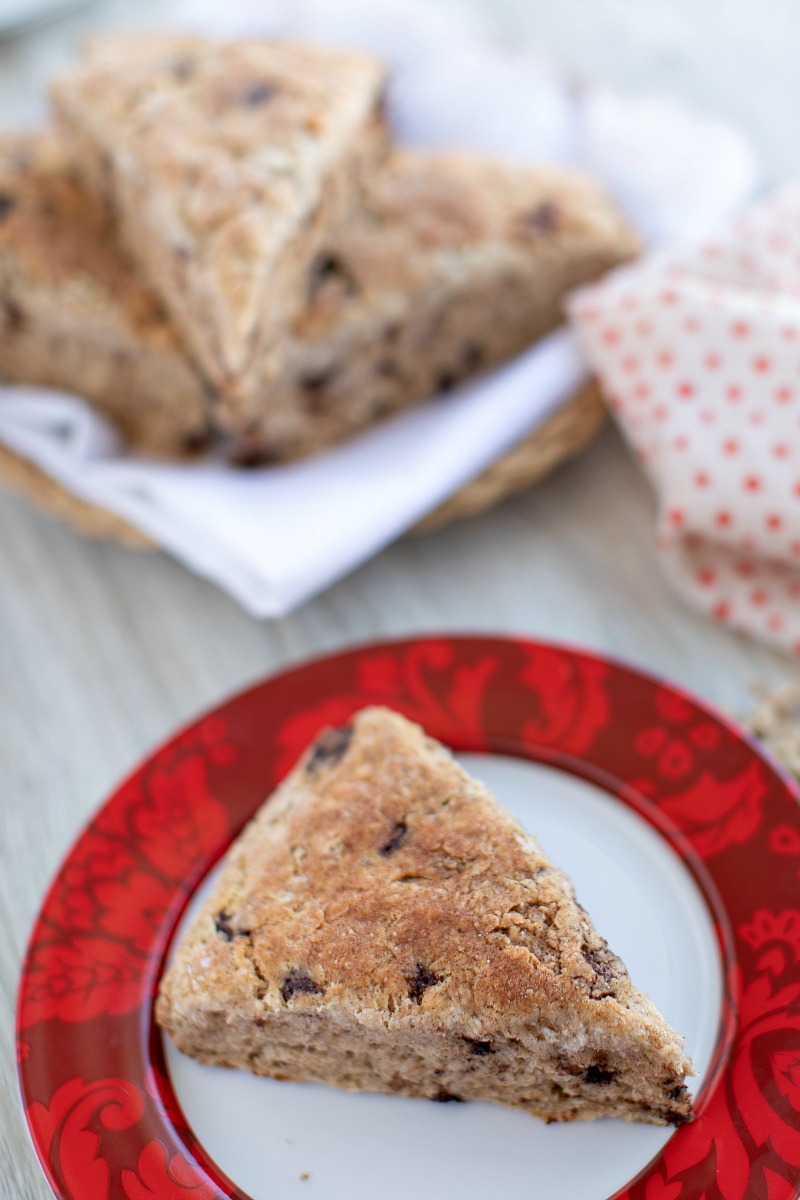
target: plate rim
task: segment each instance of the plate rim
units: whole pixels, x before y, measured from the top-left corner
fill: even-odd
[[[52,1146],[42,1131],[46,1126],[37,1095],[24,1049],[31,1027],[48,1023],[46,1019],[30,1022],[32,971],[37,951],[46,940],[57,892],[81,847],[99,833],[103,818],[128,790],[136,788],[149,768],[228,712],[258,705],[268,693],[309,673],[317,677],[315,693],[298,712],[307,712],[320,697],[330,701],[338,693],[328,685],[320,690],[320,682],[330,673],[376,657],[390,661],[398,668],[413,655],[451,653],[453,661],[444,665],[444,671],[477,652],[494,657],[495,666],[507,655],[549,656],[550,670],[560,664],[580,665],[666,697],[709,719],[705,724],[718,726],[755,761],[763,765],[791,802],[795,824],[800,823],[800,787],[738,722],[681,686],[600,651],[529,637],[525,635],[460,632],[410,635],[406,637],[367,641],[299,660],[235,692],[187,722],[143,758],[108,795],[76,837],[53,877],[33,927],[24,959],[17,1004],[17,1037],[23,1051],[19,1064],[19,1079],[28,1127],[42,1168],[56,1195],[67,1200],[95,1200],[90,1192],[74,1192],[55,1176],[61,1165],[52,1162]],[[198,881],[209,871],[237,832],[234,827],[228,831],[211,859],[206,851],[201,870],[195,870],[190,884],[186,876],[177,884],[158,942],[161,951],[148,961],[148,989],[144,995],[140,988],[139,1035],[143,1049],[141,1086],[148,1090],[150,1099],[157,1102],[159,1121],[166,1119],[181,1148],[177,1153],[174,1138],[168,1147],[152,1138],[148,1143],[150,1158],[142,1165],[143,1150],[134,1166],[122,1169],[135,1173],[146,1169],[158,1173],[171,1197],[233,1196],[243,1200],[247,1197],[209,1159],[189,1128],[167,1078],[160,1044],[151,1018],[154,984],[160,975],[173,931]],[[570,742],[521,743],[501,745],[483,729],[479,731],[488,739],[482,744],[459,740],[457,727],[452,726],[450,743],[456,750],[481,750],[508,754],[562,767],[595,783],[633,809],[662,834],[682,858],[703,892],[716,928],[722,961],[727,966],[727,1011],[722,1017],[722,1035],[696,1102],[705,1120],[709,1090],[716,1096],[730,1068],[730,1052],[736,1032],[737,985],[732,976],[741,969],[733,950],[735,936],[728,919],[728,906],[692,841],[672,820],[664,821],[656,802],[633,788],[626,795],[592,770],[577,770],[578,763],[587,766],[586,750],[570,753]],[[684,1132],[680,1131],[669,1140],[665,1149],[614,1197],[652,1200],[647,1181],[657,1180],[661,1190],[651,1193],[667,1200],[687,1200],[694,1194],[690,1172],[697,1164],[681,1165],[681,1155],[673,1153],[675,1171],[658,1174],[653,1168],[666,1158],[666,1151]],[[133,1094],[115,1094],[109,1083],[104,1092],[96,1088],[84,1102],[98,1104],[96,1119],[107,1128],[109,1119],[121,1129],[134,1127],[142,1118]],[[783,1189],[770,1192],[770,1197],[796,1197],[800,1181],[800,1119],[785,1141],[798,1156],[788,1166],[797,1170],[791,1179],[786,1174]],[[791,1092],[784,1100],[800,1116],[800,1086],[796,1100]],[[57,1015],[58,1031],[79,1029],[80,1021],[65,1024]],[[373,701],[369,695],[362,695],[351,711]],[[727,1200],[741,1200],[733,1191],[719,1193]],[[429,729],[436,736],[442,736],[440,727]],[[447,727],[448,715],[438,714]],[[280,725],[270,731],[276,739]],[[77,942],[82,931],[72,930]],[[796,956],[800,960],[800,932]],[[121,1194],[128,1196],[123,1179]]]

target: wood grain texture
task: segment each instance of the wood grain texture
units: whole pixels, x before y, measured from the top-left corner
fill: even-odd
[[[584,644],[669,676],[732,713],[749,708],[752,682],[800,681],[800,666],[697,617],[670,592],[660,572],[653,541],[654,505],[651,492],[612,428],[588,450],[539,486],[481,517],[396,545],[287,619],[261,624],[247,617],[233,602],[162,555],[85,541],[10,495],[0,495],[0,758],[3,776],[0,831],[0,1200],[46,1200],[51,1195],[40,1172],[19,1110],[14,1051],[13,1014],[21,954],[45,887],[77,832],[120,777],[178,725],[241,686],[308,656],[371,638],[440,630],[514,632]],[[780,89],[768,75],[770,44],[779,73],[800,68],[800,38],[786,36],[797,10],[792,0],[639,1],[630,37],[609,41],[608,27],[635,7],[612,0],[576,7],[577,0],[554,5],[541,0],[443,1],[442,8],[469,10],[478,24],[548,48],[570,66],[622,86],[666,78],[666,60],[686,97],[709,100],[765,138],[771,175],[787,174],[796,164],[796,135],[780,111]],[[90,5],[81,13],[0,48],[0,121],[8,125],[35,119],[45,77],[68,58],[82,33],[98,21],[132,20],[133,6],[121,2]],[[736,49],[751,18],[762,38],[747,73],[751,86],[741,91]],[[135,11],[145,19],[159,8],[153,0],[141,0]],[[730,47],[730,62],[720,57],[717,35]]]

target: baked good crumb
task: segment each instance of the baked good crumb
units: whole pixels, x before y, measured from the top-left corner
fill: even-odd
[[[155,1017],[181,1050],[203,1062],[242,1068],[280,1079],[315,1080],[342,1087],[422,1097],[442,1103],[475,1099],[512,1105],[550,1122],[615,1115],[628,1120],[680,1124],[691,1117],[691,1100],[683,1079],[692,1069],[681,1040],[632,981],[576,900],[570,881],[484,786],[463,771],[448,751],[411,722],[387,709],[369,707],[345,726],[324,731],[230,849],[212,895],[194,919],[161,983]]]

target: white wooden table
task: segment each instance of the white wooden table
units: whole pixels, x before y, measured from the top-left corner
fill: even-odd
[[[735,713],[750,707],[750,685],[800,679],[800,665],[709,624],[684,607],[663,582],[653,543],[654,502],[646,484],[610,428],[587,453],[534,491],[480,518],[424,538],[400,542],[292,617],[266,624],[251,620],[229,600],[164,556],[86,542],[9,495],[0,496],[0,913],[0,1200],[44,1200],[49,1195],[21,1118],[15,1071],[13,1015],[21,954],[45,887],[76,833],[120,776],[173,727],[245,684],[307,656],[371,638],[435,630],[506,631],[583,643],[669,676]],[[758,141],[768,178],[781,179],[800,168],[800,145],[789,113],[800,72],[800,5],[788,0],[563,0],[445,0],[448,6],[495,33],[547,49],[576,74],[631,88],[650,87],[677,94],[737,121]],[[10,127],[37,120],[45,78],[64,61],[87,28],[157,10],[157,1],[99,3],[0,48],[0,124]]]

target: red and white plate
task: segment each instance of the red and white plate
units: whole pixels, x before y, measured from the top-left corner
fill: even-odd
[[[274,1200],[393,1200],[423,1193],[444,1200],[484,1200],[505,1195],[583,1200],[796,1200],[800,1186],[800,831],[797,789],[735,726],[671,686],[594,655],[529,641],[481,637],[442,637],[371,645],[295,668],[231,700],[159,748],[111,797],[67,856],[36,921],[24,967],[18,1006],[19,1072],[30,1133],[52,1188],[64,1200],[206,1200],[220,1196]],[[579,897],[640,985],[684,1036],[696,1066],[696,1121],[676,1131],[614,1120],[546,1126],[522,1113],[482,1104],[444,1105],[269,1080],[198,1065],[165,1045],[152,1020],[153,997],[172,941],[227,845],[323,724],[342,724],[358,707],[382,703],[406,714],[453,748],[538,835],[548,853],[573,876]]]

